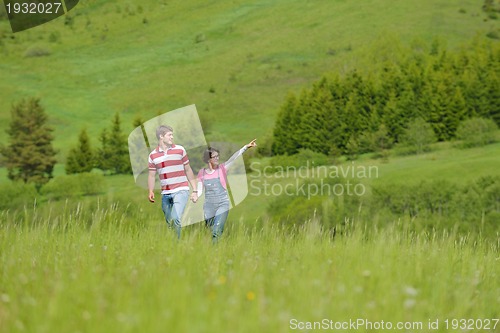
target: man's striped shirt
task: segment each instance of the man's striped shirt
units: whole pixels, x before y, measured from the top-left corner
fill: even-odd
[[[188,180],[185,171],[184,166],[189,163],[189,160],[185,148],[179,145],[173,145],[164,152],[159,146],[150,153],[148,161],[149,161],[149,170],[158,172],[162,191],[161,194],[167,194],[176,192],[182,190],[189,190]]]

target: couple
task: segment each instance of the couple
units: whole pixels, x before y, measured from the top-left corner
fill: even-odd
[[[229,199],[227,189],[227,170],[236,158],[240,156],[248,149],[256,146],[255,139],[235,153],[226,163],[219,164],[219,151],[214,148],[208,148],[204,153],[203,159],[207,166],[199,171],[197,185],[186,151],[182,146],[174,144],[174,136],[172,127],[163,125],[157,128],[156,135],[158,142],[158,147],[150,153],[148,161],[149,174],[148,176],[149,202],[155,202],[154,188],[156,172],[158,173],[162,192],[162,208],[167,224],[170,228],[173,222],[178,238],[180,238],[181,228],[181,218],[189,196],[189,183],[193,191],[189,199],[196,203],[204,188],[205,194],[204,215],[206,224],[212,228],[212,237],[215,242],[221,235],[228,215],[229,205]]]

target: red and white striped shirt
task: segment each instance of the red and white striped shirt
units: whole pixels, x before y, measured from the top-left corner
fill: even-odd
[[[189,190],[188,180],[185,171],[184,166],[189,163],[189,160],[185,148],[179,145],[173,145],[164,152],[159,146],[150,153],[148,161],[149,163],[149,170],[158,172],[162,191],[161,193],[164,194],[174,193],[181,190]]]

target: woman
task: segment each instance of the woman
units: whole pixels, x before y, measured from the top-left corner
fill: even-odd
[[[212,147],[207,149],[204,153],[203,160],[207,163],[207,167],[201,169],[198,174],[198,183],[197,185],[198,197],[200,197],[204,188],[205,192],[204,215],[206,225],[212,228],[212,238],[215,243],[221,235],[223,231],[225,222],[227,218],[230,205],[227,187],[227,169],[230,168],[235,159],[240,156],[248,149],[256,146],[256,138],[243,147],[234,154],[224,163],[219,163],[219,151]]]

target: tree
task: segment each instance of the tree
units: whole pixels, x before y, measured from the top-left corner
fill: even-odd
[[[409,124],[409,126],[402,137],[401,144],[411,149],[412,152],[419,154],[424,152],[429,149],[429,144],[436,142],[436,138],[431,126],[427,123],[421,118],[417,118]]]
[[[396,141],[398,141],[404,130],[404,126],[407,119],[404,114],[404,110],[401,109],[398,104],[399,99],[394,91],[390,91],[389,94],[389,98],[383,109],[384,119],[384,123],[387,129],[387,135]]]
[[[466,148],[470,147],[481,146],[491,143],[495,142],[496,137],[496,133],[498,129],[497,125],[492,119],[478,118],[472,118],[463,121],[458,128],[457,133],[457,138],[462,141],[459,146]]]
[[[383,152],[391,147],[393,143],[393,141],[390,137],[387,129],[386,127],[383,123],[375,133],[373,133],[372,139],[373,151],[378,152]]]
[[[332,130],[329,125],[333,123],[331,117],[334,108],[328,88],[326,79],[322,79],[318,84],[314,85],[307,97],[301,101],[300,108],[303,112],[299,115],[301,116],[297,131],[301,147],[317,152],[320,152],[324,154],[328,154],[331,147],[330,143]]]
[[[121,121],[118,113],[116,113],[113,119],[111,128],[109,131],[104,129],[100,137],[101,147],[98,151],[98,168],[104,171],[108,171],[112,174],[126,174],[131,172],[131,168],[128,150],[128,145],[126,136],[121,132]]]
[[[52,133],[53,129],[47,125],[48,118],[43,108],[40,104],[40,99],[32,98],[28,100],[23,100],[11,108],[11,122],[8,130],[6,131],[9,136],[9,141],[8,145],[1,148],[1,153],[6,157],[6,165],[8,172],[8,178],[12,180],[20,180],[26,183],[30,182],[34,183],[38,189],[52,177],[53,169],[56,162],[55,156],[57,152],[52,145],[53,138]]]
[[[297,113],[297,100],[294,94],[289,94],[278,115],[273,134],[272,152],[275,154],[293,154],[298,151],[297,142],[297,131],[298,119],[299,117]],[[305,93],[304,91],[301,97],[304,97]]]
[[[83,129],[80,134],[78,141],[78,145],[70,150],[67,157],[66,166],[65,164],[66,173],[70,174],[86,172],[90,172],[93,168],[95,164],[94,154],[91,147],[90,143],[89,138],[85,129]]]

